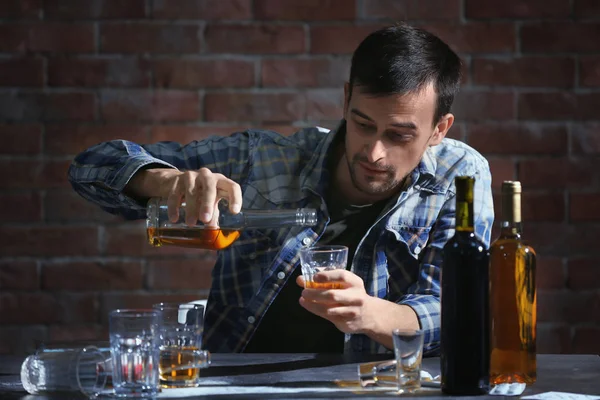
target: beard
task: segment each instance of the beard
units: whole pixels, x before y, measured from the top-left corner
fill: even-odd
[[[366,156],[359,154],[354,155],[351,160],[347,159],[349,169],[352,182],[355,188],[366,194],[375,195],[389,192],[399,187],[404,182],[405,178],[404,176],[401,180],[396,179],[396,171],[395,167],[387,165],[375,164],[369,162]],[[381,171],[380,176],[376,177],[366,175],[362,181],[358,176],[357,168],[361,168],[358,163],[363,163],[376,170]]]

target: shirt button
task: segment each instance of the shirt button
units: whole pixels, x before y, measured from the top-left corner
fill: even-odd
[[[305,237],[302,241],[303,244],[307,246],[312,242],[312,239],[308,237]]]
[[[422,249],[418,246],[416,246],[414,250],[414,253],[418,255],[419,253],[420,255],[421,250]]]
[[[278,279],[283,280],[285,277],[285,273],[281,271],[279,273],[278,271],[277,277]]]
[[[256,253],[251,253],[249,256],[249,258],[253,260],[256,259],[257,256]]]
[[[275,290],[279,289],[279,285],[278,284],[274,284],[273,287],[274,291]]]
[[[255,320],[256,319],[252,316],[249,316],[247,319],[248,323],[253,324],[254,324]]]

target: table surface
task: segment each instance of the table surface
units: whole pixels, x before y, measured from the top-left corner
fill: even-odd
[[[384,360],[391,356],[348,356],[325,354],[213,354],[211,367],[202,371],[202,384],[201,388],[165,390],[158,397],[197,399],[234,399],[319,398],[371,398],[375,399],[399,396],[392,391],[360,389],[357,382],[357,365],[362,362]],[[538,355],[538,381],[527,389],[522,396],[552,391],[556,391],[593,395],[600,395],[600,357],[596,355]],[[19,370],[24,357],[8,356],[0,356],[0,399],[7,400],[75,399],[80,397],[76,395],[52,395],[38,396],[28,395],[20,385]],[[410,396],[405,394],[401,397],[415,397],[432,399],[447,398],[463,398],[455,396],[444,396],[439,389],[425,389],[421,392]],[[434,374],[439,373],[439,358],[434,358],[423,359],[423,368]],[[216,386],[231,389],[225,394],[215,395],[214,390]],[[477,398],[484,399],[498,399],[502,397],[485,395]],[[203,394],[201,390],[209,390],[213,392]],[[259,392],[257,387],[264,388],[265,392]]]

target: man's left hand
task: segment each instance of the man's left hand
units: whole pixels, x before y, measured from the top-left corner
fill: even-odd
[[[345,333],[365,333],[372,329],[375,323],[374,319],[375,311],[372,307],[376,299],[366,293],[362,279],[350,271],[340,269],[316,273],[313,280],[318,283],[336,283],[340,289],[304,289],[299,300],[300,305],[311,312],[334,323],[337,328]],[[304,278],[300,275],[295,282],[300,286],[304,287]]]

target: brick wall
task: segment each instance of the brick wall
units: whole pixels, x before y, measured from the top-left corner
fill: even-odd
[[[305,125],[320,124],[331,127],[341,114],[342,84],[347,77],[349,57],[359,40],[372,30],[394,20],[408,20],[432,30],[460,52],[466,70],[462,92],[456,102],[457,123],[450,136],[467,141],[490,159],[496,190],[503,179],[521,179],[525,189],[524,203],[525,233],[539,251],[539,351],[600,353],[600,250],[595,239],[600,233],[600,111],[600,2],[593,0],[82,0],[2,0],[0,6],[0,238],[0,352],[30,352],[36,340],[92,339],[106,337],[106,312],[117,307],[147,306],[159,301],[204,298],[208,292],[213,253],[165,248],[157,250],[146,244],[142,224],[124,222],[93,207],[74,194],[66,180],[67,165],[76,153],[98,142],[116,138],[145,142],[170,139],[185,142],[211,133],[224,134],[246,127],[269,127],[287,134]]]

